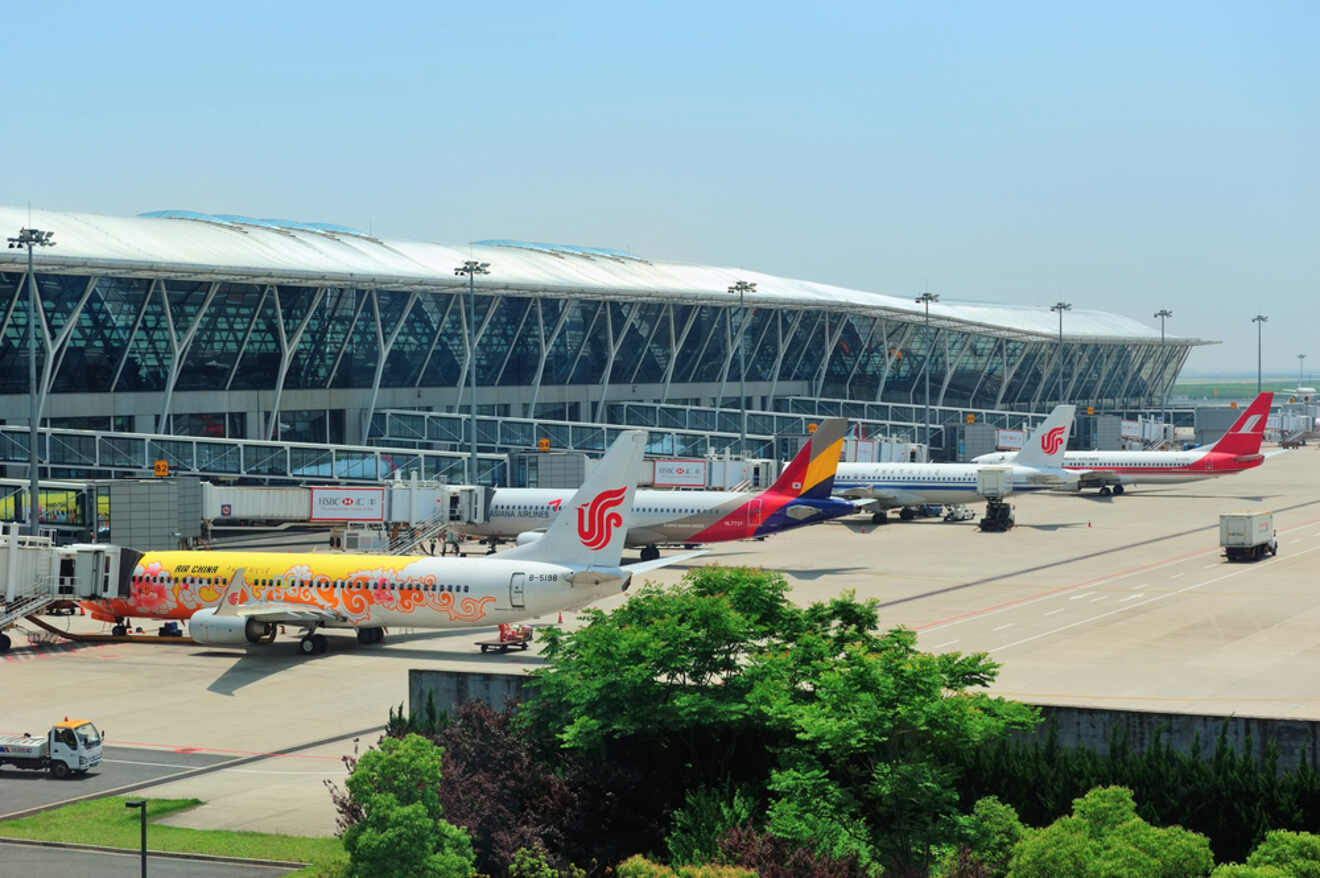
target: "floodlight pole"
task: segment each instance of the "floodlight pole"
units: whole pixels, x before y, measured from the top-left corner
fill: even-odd
[[[1173,317],[1173,312],[1166,308],[1164,308],[1152,315],[1159,318],[1161,322],[1161,354],[1164,355],[1165,351],[1165,319]],[[1168,424],[1167,405],[1168,387],[1166,383],[1162,397],[1161,416],[1165,424]]]
[[[141,860],[141,878],[146,878],[147,874],[147,802],[143,800],[125,802],[125,808],[139,809],[141,840],[140,854]]]
[[[28,517],[30,535],[37,536],[39,531],[39,400],[37,380],[37,365],[36,323],[39,314],[37,289],[34,275],[33,248],[39,246],[54,246],[53,232],[30,228],[22,228],[17,236],[8,238],[8,248],[27,247],[28,310],[27,321],[27,334],[29,357],[30,432],[29,447],[29,488]]]
[[[1256,323],[1258,327],[1258,370],[1257,397],[1262,391],[1261,351],[1262,349],[1262,327],[1264,322],[1268,321],[1267,315],[1259,314],[1252,318],[1252,322]]]
[[[1299,378],[1297,386],[1297,395],[1302,395],[1303,379],[1303,365],[1306,354],[1302,353],[1297,355],[1299,360]]]
[[[1059,351],[1059,393],[1058,404],[1063,404],[1065,392],[1064,379],[1063,344],[1063,313],[1072,307],[1070,303],[1059,301],[1049,309],[1058,313],[1059,319],[1058,341]]]
[[[747,282],[739,280],[727,289],[731,293],[737,293],[739,300],[739,311],[740,317],[738,343],[740,378],[740,408],[741,412],[740,443],[740,458],[745,459],[747,455],[746,445],[747,419],[745,387],[745,351],[744,347],[745,335],[746,312],[744,306],[744,295],[748,292],[755,292],[757,286],[755,282]]]
[[[470,419],[471,423],[470,446],[471,484],[476,485],[478,478],[477,432],[476,373],[475,345],[476,341],[474,275],[479,274],[489,274],[489,263],[467,260],[463,266],[454,269],[455,275],[468,277],[469,294],[468,298],[467,345],[468,368],[470,387]]]
[[[924,305],[925,313],[925,325],[927,346],[925,368],[925,406],[926,448],[927,460],[930,456],[931,428],[930,401],[930,371],[934,348],[929,328],[929,309],[931,302],[939,302],[939,295],[927,291],[913,301]]]

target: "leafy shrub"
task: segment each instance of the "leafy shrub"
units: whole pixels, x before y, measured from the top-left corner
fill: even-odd
[[[718,841],[721,859],[753,870],[762,878],[866,878],[867,873],[856,857],[838,858],[813,851],[744,824],[730,830]]]
[[[699,787],[687,792],[683,807],[674,813],[672,830],[666,841],[671,863],[675,865],[708,862],[716,858],[719,851],[719,839],[729,830],[752,819],[757,809],[757,804],[753,796],[730,783],[721,788]]]

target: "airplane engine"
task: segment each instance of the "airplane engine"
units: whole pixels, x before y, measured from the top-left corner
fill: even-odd
[[[214,608],[205,608],[194,613],[190,621],[190,632],[194,641],[206,645],[241,645],[247,643],[268,643],[273,641],[276,630],[275,624],[239,616],[216,617]]]
[[[520,546],[536,542],[544,536],[544,532],[540,531],[526,531],[518,534],[516,538],[516,545]]]

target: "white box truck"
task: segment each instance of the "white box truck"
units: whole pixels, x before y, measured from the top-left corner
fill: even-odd
[[[64,778],[72,774],[81,774],[102,763],[103,737],[90,721],[80,719],[66,720],[55,724],[43,738],[26,735],[0,735],[0,766],[9,764],[21,769],[46,770],[55,778]]]
[[[1261,559],[1267,551],[1272,556],[1277,554],[1278,546],[1271,512],[1220,513],[1220,544],[1227,559],[1231,561]]]

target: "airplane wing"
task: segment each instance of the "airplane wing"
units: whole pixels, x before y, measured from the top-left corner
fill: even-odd
[[[863,508],[873,505],[885,508],[922,505],[927,501],[918,493],[892,488],[882,488],[874,486],[858,486],[846,490],[842,493],[843,497],[854,501],[859,508]]]
[[[707,554],[706,550],[698,550],[648,561],[622,565],[622,569],[631,574],[645,573],[657,569]]]
[[[347,621],[347,617],[334,611],[312,606],[268,601],[255,598],[245,579],[245,568],[237,568],[218,602],[215,613],[216,617],[233,616],[252,618],[262,622],[279,623],[335,623]]]
[[[253,618],[262,622],[299,624],[317,622],[324,624],[341,623],[347,621],[347,617],[342,614],[316,607],[292,605],[277,602],[255,601],[237,606],[235,615],[247,618]]]

